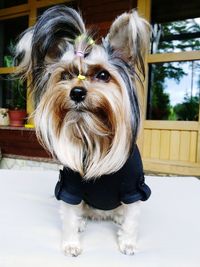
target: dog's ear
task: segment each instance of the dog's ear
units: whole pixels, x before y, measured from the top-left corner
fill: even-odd
[[[68,48],[68,44],[73,43],[77,37],[85,32],[85,26],[81,17],[74,9],[63,6],[54,6],[46,11],[39,19],[34,27],[31,28],[24,32],[21,37],[16,47],[16,59],[21,58],[19,65],[24,68],[32,61],[33,67],[38,67],[38,65],[44,65],[45,61],[51,61],[58,59]]]
[[[124,13],[117,18],[113,23],[110,28],[107,38],[111,46],[114,50],[118,50],[124,59],[134,65],[136,64],[139,69],[144,73],[144,67],[143,58],[148,46],[149,40],[150,27],[147,21],[142,18],[138,15],[137,11],[133,10],[132,12],[128,13]]]
[[[52,59],[61,56],[64,51],[65,53],[68,48],[68,44],[73,44],[75,39],[80,35],[85,32],[85,26],[81,17],[74,9],[64,6],[54,6],[46,11],[40,18],[36,24],[33,37],[33,58],[39,62],[44,62],[47,56]]]
[[[34,92],[34,96],[38,101],[45,89],[46,84],[49,78],[46,69],[47,65],[53,63],[57,62],[68,49],[73,46],[76,38],[86,32],[85,26],[81,17],[74,9],[62,5],[60,6],[55,6],[49,9],[40,17],[35,26],[26,31],[19,42],[16,48],[16,58],[20,58],[18,73],[23,75],[25,78],[30,77],[32,88]]]
[[[31,27],[21,34],[19,38],[19,42],[17,44],[15,48],[15,54],[14,63],[16,67],[17,65],[17,73],[21,75],[24,75],[25,77],[26,78],[28,71],[31,67],[31,54],[32,48],[31,50],[32,44],[32,40],[34,28],[32,27]]]

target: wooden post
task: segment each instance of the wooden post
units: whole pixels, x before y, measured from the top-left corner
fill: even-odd
[[[139,88],[139,95],[141,110],[141,127],[137,143],[140,150],[141,154],[143,154],[143,149],[144,129],[144,122],[146,118],[147,97],[148,91],[148,71],[147,56],[146,56],[144,64],[145,64],[145,80],[143,86],[138,82],[136,82],[137,88]],[[139,15],[143,17],[149,22],[150,22],[151,8],[151,0],[138,0],[137,8]],[[142,80],[143,80],[142,76],[141,79]]]

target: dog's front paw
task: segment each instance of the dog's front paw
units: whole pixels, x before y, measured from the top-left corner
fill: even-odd
[[[63,251],[66,256],[70,256],[77,257],[80,253],[81,255],[82,250],[79,243],[69,243],[65,241],[63,241],[62,245],[62,249]]]
[[[119,242],[119,247],[121,252],[126,255],[134,255],[135,251],[135,244],[134,244],[130,242],[123,242],[125,241],[121,242],[123,241]]]
[[[136,239],[130,235],[129,236],[126,232],[126,235],[123,231],[119,231],[118,234],[118,240],[119,248],[122,253],[126,255],[133,255],[135,253],[136,249]]]

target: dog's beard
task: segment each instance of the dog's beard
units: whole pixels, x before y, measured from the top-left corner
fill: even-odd
[[[49,151],[64,165],[79,173],[86,179],[97,177],[117,171],[123,166],[128,157],[132,142],[132,138],[129,107],[130,105],[127,95],[123,96],[122,91],[116,84],[109,84],[109,89],[100,85],[88,90],[87,99],[83,102],[77,105],[71,102],[66,93],[66,88],[59,86],[55,87],[44,94],[36,111],[35,115],[36,131],[39,138]]]

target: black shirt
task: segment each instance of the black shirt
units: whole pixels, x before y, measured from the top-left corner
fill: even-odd
[[[102,176],[98,178],[86,180],[82,178],[78,172],[75,172],[68,168],[63,167],[63,170],[60,170],[60,177],[55,189],[55,195],[58,200],[62,200],[67,203],[75,205],[79,204],[83,200],[90,206],[99,209],[105,210],[109,210],[114,209],[121,205],[121,203],[129,204],[140,200],[144,201],[148,199],[151,193],[150,188],[145,184],[142,163],[139,151],[136,145],[134,150],[126,162],[121,169],[114,173]]]

